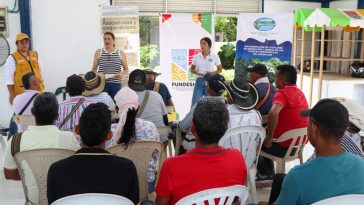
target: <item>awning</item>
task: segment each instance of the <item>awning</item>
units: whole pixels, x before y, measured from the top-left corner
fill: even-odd
[[[299,27],[303,27],[307,31],[311,31],[315,25],[318,29],[325,25],[329,29],[333,29],[338,27],[343,28],[347,31],[359,30],[360,28],[364,28],[364,9],[344,9],[326,8],[308,9],[302,8],[295,11],[295,15],[294,18],[295,22]]]

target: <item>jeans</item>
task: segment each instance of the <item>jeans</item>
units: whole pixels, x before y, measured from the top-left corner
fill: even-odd
[[[10,121],[8,136],[7,135],[8,139],[9,140],[18,130],[17,125],[13,120],[13,116],[15,116],[15,112]]]
[[[114,97],[117,93],[122,87],[121,83],[117,83],[107,82],[105,84],[104,92],[108,93],[108,94],[114,101]]]
[[[196,80],[196,81],[193,93],[192,102],[191,107],[201,98],[204,96],[208,96],[206,84],[207,83],[203,77],[198,77]]]

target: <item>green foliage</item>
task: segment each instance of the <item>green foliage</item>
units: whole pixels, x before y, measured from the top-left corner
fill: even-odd
[[[250,68],[259,63],[266,65],[266,66],[268,70],[268,77],[270,81],[270,82],[274,82],[276,67],[279,65],[285,64],[289,64],[289,62],[287,61],[283,61],[283,62],[278,58],[272,58],[265,61],[262,61],[258,58],[252,58],[247,62],[246,63],[243,59],[239,59],[236,61],[235,68],[236,71],[235,74],[241,76],[245,79],[248,79],[248,74],[247,69]]]
[[[233,70],[223,70],[221,73],[222,76],[224,76],[225,80],[229,81],[233,80],[235,75],[235,71]]]
[[[235,52],[235,45],[229,43],[222,46],[220,51],[218,53],[219,56],[222,64],[223,69],[229,70],[234,69],[234,63],[236,50]]]
[[[142,67],[145,68],[150,68],[152,69],[156,67],[156,65],[159,65],[159,50],[157,45],[151,44],[146,44],[148,45],[141,46],[140,49],[140,62]]]
[[[237,18],[235,17],[227,17],[219,16],[215,18],[215,32],[223,32],[224,40],[228,42],[231,42],[236,41],[237,29]]]

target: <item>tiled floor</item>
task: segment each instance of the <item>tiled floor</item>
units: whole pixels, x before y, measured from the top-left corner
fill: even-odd
[[[23,192],[23,189],[20,181],[5,180],[3,174],[3,161],[2,163],[3,156],[1,148],[0,149],[0,164],[1,162],[0,171],[0,205],[24,205],[25,200]],[[257,189],[258,201],[267,201],[269,197],[270,192],[270,188],[265,188],[263,189]],[[313,147],[309,144],[305,146],[304,153],[304,161],[306,160],[312,155],[313,151]],[[291,168],[300,163],[296,160],[291,162],[287,163],[286,168],[287,166],[287,171]]]

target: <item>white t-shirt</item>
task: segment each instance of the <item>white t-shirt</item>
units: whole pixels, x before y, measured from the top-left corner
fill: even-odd
[[[91,100],[95,102],[99,102],[103,103],[108,106],[110,111],[115,111],[115,108],[116,106],[112,98],[105,92],[102,92],[96,95],[91,96],[87,96],[86,98]]]
[[[192,65],[195,65],[196,67],[196,71],[201,72],[199,73],[204,74],[208,72],[213,72],[217,66],[221,65],[221,62],[219,56],[211,53],[204,58],[201,52],[200,52],[193,57]]]
[[[163,116],[168,114],[166,113],[168,113],[163,100],[160,94],[156,92],[152,91],[150,91],[149,98],[144,110],[141,115],[140,118],[145,119],[143,120],[149,121],[154,123],[156,127],[165,126],[163,119]],[[139,92],[136,92],[139,98],[139,102],[140,106],[142,105],[146,92],[147,91],[143,91]]]
[[[54,148],[67,149],[76,151],[80,148],[79,144],[72,132],[62,131],[58,130],[57,126],[51,125],[47,126],[29,126],[27,131],[25,131],[22,135],[20,143],[20,151],[24,151],[36,149],[49,148]],[[28,190],[29,200],[35,204],[38,204],[38,191],[35,179],[34,178],[29,167],[25,164],[24,166],[25,182]],[[10,139],[7,143],[4,156],[4,168],[11,170],[17,169],[17,166],[15,162],[14,158],[11,154],[11,144],[12,140]]]
[[[228,129],[230,129],[242,126],[262,126],[262,118],[260,114],[257,110],[253,109],[249,111],[245,111],[240,109],[234,104],[227,106],[227,108],[229,112],[229,115],[230,119],[228,125]]]

